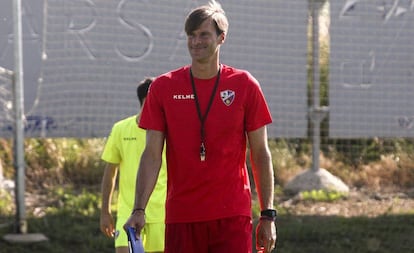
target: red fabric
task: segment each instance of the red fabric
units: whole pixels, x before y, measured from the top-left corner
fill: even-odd
[[[271,116],[258,82],[247,72],[222,65],[221,75],[217,91],[212,105],[205,122],[206,146],[206,161],[200,162],[200,147],[201,141],[200,128],[201,124],[198,116],[190,79],[189,66],[167,73],[157,78],[151,85],[140,120],[140,127],[150,129],[162,131],[166,134],[168,186],[166,209],[166,223],[189,222],[203,221],[239,215],[246,216],[251,216],[251,198],[250,187],[246,165],[246,132],[257,129],[272,122]],[[196,91],[200,102],[201,112],[205,113],[214,85],[216,77],[208,80],[195,79]],[[220,97],[234,92],[234,96],[226,100]]]
[[[194,223],[185,223],[167,224],[166,227],[165,253],[235,253],[252,253],[252,223],[250,217],[240,216],[229,218],[211,221]]]

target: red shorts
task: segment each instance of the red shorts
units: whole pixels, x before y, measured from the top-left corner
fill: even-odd
[[[166,224],[165,253],[242,253],[252,253],[252,221],[250,217],[242,216],[237,216],[222,219],[203,222]]]

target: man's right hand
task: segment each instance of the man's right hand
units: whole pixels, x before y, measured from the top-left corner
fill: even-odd
[[[135,228],[136,232],[136,234],[139,238],[141,231],[145,224],[145,212],[142,210],[135,210],[137,211],[133,211],[133,212],[126,222],[123,227],[126,232],[129,226]]]
[[[115,231],[114,221],[112,215],[109,213],[101,213],[100,220],[100,229],[105,236],[113,238]]]

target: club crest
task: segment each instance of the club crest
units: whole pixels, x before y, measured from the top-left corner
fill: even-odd
[[[229,106],[233,103],[235,96],[235,92],[231,90],[224,90],[226,91],[221,91],[220,94],[222,100],[225,105]]]

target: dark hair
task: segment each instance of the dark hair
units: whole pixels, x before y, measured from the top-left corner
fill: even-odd
[[[147,96],[148,90],[150,85],[154,79],[153,77],[149,77],[147,78],[146,78],[140,82],[137,88],[137,96],[139,100],[141,107],[143,103],[143,101]]]
[[[194,30],[198,29],[203,22],[208,19],[211,18],[214,22],[216,28],[217,36],[223,33],[227,33],[229,24],[226,16],[224,11],[219,3],[214,0],[210,0],[209,4],[201,6],[191,11],[187,17],[185,23],[185,31],[187,35],[190,35]]]

